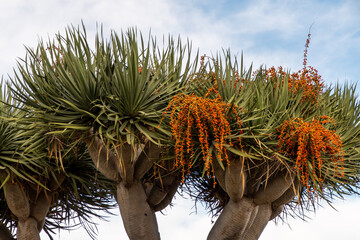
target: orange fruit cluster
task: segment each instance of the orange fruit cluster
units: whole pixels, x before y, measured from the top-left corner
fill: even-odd
[[[172,137],[175,141],[176,162],[175,167],[181,166],[183,171],[183,177],[189,172],[192,166],[192,161],[190,160],[194,154],[194,140],[199,140],[202,156],[208,175],[209,175],[211,171],[212,154],[210,148],[213,140],[217,152],[217,156],[220,161],[222,161],[224,157],[229,165],[228,155],[224,146],[224,144],[232,145],[231,140],[229,137],[231,133],[230,124],[226,115],[227,111],[231,108],[230,104],[223,102],[219,98],[211,99],[204,97],[200,97],[193,94],[187,95],[182,93],[173,97],[169,105],[167,110],[171,109],[170,120],[170,124],[172,133]],[[241,128],[241,123],[238,117],[236,117],[239,127],[239,132]],[[236,108],[232,108],[232,112],[237,116]]]
[[[230,137],[231,131],[229,119],[232,117],[236,119],[239,128],[237,129],[241,134],[241,122],[238,116],[236,107],[223,101],[218,93],[216,84],[214,87],[209,88],[207,93],[202,97],[193,94],[189,95],[181,93],[173,97],[165,112],[170,111],[170,124],[172,133],[172,137],[175,142],[176,162],[175,167],[182,166],[183,178],[190,171],[192,164],[191,160],[194,156],[195,140],[200,145],[201,153],[208,175],[210,174],[213,155],[210,149],[213,142],[216,150],[219,161],[225,160],[230,164],[227,152],[224,144],[232,145]],[[210,92],[215,93],[216,99],[210,99]]]
[[[308,102],[316,105],[318,101],[318,96],[322,93],[324,86],[323,80],[322,79],[318,72],[315,68],[308,66],[310,67],[305,67],[297,72],[290,75],[288,81],[288,85],[289,91],[291,91],[295,94],[302,93],[302,97],[301,102]],[[277,81],[281,80],[283,82],[287,74],[280,66],[277,70],[275,67],[271,67],[271,68],[265,71],[265,76],[266,80]]]
[[[329,124],[334,124],[334,120],[326,116],[322,116],[308,122],[303,120],[302,118],[295,118],[284,122],[282,126],[278,129],[278,146],[280,153],[284,153],[296,159],[295,164],[295,169],[299,172],[301,183],[309,188],[309,179],[318,179],[320,185],[324,180],[323,171],[321,171],[325,161],[332,161],[335,173],[340,176],[338,169],[339,164],[343,170],[342,164],[344,160],[343,156],[342,143],[339,136],[332,130],[327,129],[325,126]]]

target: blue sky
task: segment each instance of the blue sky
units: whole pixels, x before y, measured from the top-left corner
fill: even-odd
[[[297,71],[302,65],[304,45],[310,25],[312,37],[308,57],[308,64],[318,69],[326,84],[350,82],[356,83],[360,78],[360,0],[328,1],[304,0],[300,1],[290,0],[273,1],[259,0],[248,1],[202,0],[165,1],[161,0],[134,0],[130,1],[114,0],[79,0],[75,1],[65,0],[36,0],[30,1],[14,0],[8,1],[0,0],[0,74],[6,79],[8,74],[12,75],[12,68],[16,66],[16,59],[25,56],[25,46],[34,47],[40,38],[52,38],[56,32],[63,32],[66,26],[72,24],[76,26],[83,21],[88,31],[89,41],[93,41],[97,23],[102,24],[106,33],[112,30],[119,31],[135,26],[146,34],[149,30],[160,38],[165,34],[180,35],[184,41],[187,38],[192,41],[194,50],[198,49],[201,54],[211,55],[224,48],[230,48],[233,54],[239,55],[243,52],[246,65],[282,66]],[[333,205],[339,210],[338,212],[325,204],[315,213],[308,214],[313,219],[306,222],[290,219],[290,228],[286,225],[275,226],[271,223],[260,238],[261,240],[280,239],[354,239],[360,235],[359,216],[354,214],[360,212],[360,198],[352,198],[345,201],[338,201]],[[189,239],[205,239],[211,225],[211,219],[202,208],[197,215],[191,214],[193,203],[178,196],[172,209],[168,209],[165,215],[158,214],[160,232],[164,240]],[[121,219],[118,214],[107,223],[99,223],[99,239],[127,239],[122,226]],[[81,229],[70,233],[63,232],[54,239],[88,239]]]

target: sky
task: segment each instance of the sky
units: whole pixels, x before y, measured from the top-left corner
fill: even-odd
[[[341,1],[331,0],[276,0],[272,1],[262,0],[243,1],[229,0],[151,0],[75,0],[34,0],[30,1],[18,0],[0,0],[0,74],[5,79],[12,75],[18,59],[25,57],[25,46],[32,48],[36,46],[39,39],[52,39],[56,33],[63,33],[65,28],[70,25],[77,26],[83,22],[87,30],[90,42],[94,41],[97,26],[102,25],[105,35],[112,30],[119,32],[135,26],[146,35],[149,31],[160,39],[165,35],[180,36],[184,43],[188,38],[192,43],[194,54],[198,49],[200,54],[212,55],[229,48],[233,54],[239,56],[243,53],[246,66],[281,66],[295,72],[302,67],[304,45],[311,25],[311,40],[308,55],[308,64],[318,69],[327,85],[346,82],[357,83],[360,77],[360,0],[345,0]],[[360,197],[350,197],[345,201],[337,201],[333,204],[337,211],[325,204],[314,213],[308,213],[310,218],[307,222],[297,219],[289,219],[288,225],[270,223],[260,238],[261,240],[280,239],[356,239],[360,234]],[[211,227],[212,220],[205,210],[200,207],[195,215],[192,200],[177,196],[173,207],[166,210],[164,214],[157,214],[161,236],[166,240],[189,239],[205,239]],[[117,210],[113,212],[118,216],[111,217],[109,222],[100,222],[98,228],[98,239],[128,239],[123,229],[120,217]],[[54,239],[91,239],[80,229],[72,232],[59,232]]]

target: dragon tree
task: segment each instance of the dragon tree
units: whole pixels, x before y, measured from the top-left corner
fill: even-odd
[[[234,239],[250,240],[258,239],[269,221],[279,216],[284,218],[288,214],[294,216],[303,217],[307,209],[317,207],[318,198],[330,203],[336,197],[341,198],[350,194],[358,194],[359,167],[360,108],[354,85],[326,87],[317,70],[305,64],[309,38],[305,50],[304,67],[297,72],[291,73],[275,67],[254,71],[244,69],[242,57],[240,63],[227,51],[213,58],[204,56],[201,59],[201,68],[187,83],[186,89],[172,98],[164,114],[164,120],[172,133],[173,146],[176,156],[175,166],[182,168],[183,187],[190,195],[207,206],[214,215],[219,215],[208,236],[207,240]]]
[[[36,123],[47,131],[49,135],[53,136],[57,143],[66,142],[72,150],[85,146],[96,168],[110,181],[116,186],[115,197],[118,204],[125,229],[130,239],[160,239],[155,213],[169,205],[181,182],[181,172],[174,171],[174,157],[169,155],[168,143],[171,133],[159,125],[164,110],[172,97],[185,85],[190,68],[190,44],[185,45],[171,37],[163,42],[164,48],[160,49],[155,39],[150,36],[146,41],[134,28],[120,34],[112,32],[109,40],[104,39],[102,33],[96,36],[95,49],[91,50],[87,40],[85,29],[68,28],[64,36],[58,35],[54,41],[45,44],[41,42],[35,50],[28,49],[28,56],[20,72],[12,82],[12,88],[16,99],[36,112]],[[54,149],[55,158],[60,161],[58,150]]]
[[[1,221],[0,238],[6,240],[14,239],[15,234],[18,240],[31,240],[40,239],[40,233],[43,229],[51,240],[55,230],[62,229],[73,229],[72,220],[77,219],[85,227],[92,238],[94,238],[95,229],[91,217],[102,217],[101,211],[107,212],[113,206],[111,193],[115,188],[112,183],[97,173],[86,149],[78,152],[66,147],[66,142],[58,143],[52,134],[45,134],[44,128],[34,124],[34,112],[30,111],[22,104],[14,100],[5,85],[1,83],[0,123],[1,141],[0,158],[0,180],[1,184],[0,199],[0,210]],[[62,154],[61,162],[56,160],[55,153]],[[98,191],[99,185],[108,190]]]
[[[268,222],[283,213],[302,217],[308,207],[316,207],[317,198],[330,202],[334,198],[357,193],[359,178],[359,106],[355,93],[355,87],[350,85],[326,87],[316,69],[307,66],[305,51],[304,67],[296,73],[287,72],[280,68],[261,69],[253,73],[251,68],[247,69],[227,52],[214,58],[202,57],[199,70],[190,61],[190,43],[184,46],[171,38],[163,43],[164,47],[160,49],[155,39],[150,36],[146,41],[134,28],[119,35],[112,31],[109,42],[100,34],[96,35],[95,50],[90,49],[84,29],[67,28],[65,36],[58,35],[54,40],[47,43],[40,42],[35,50],[28,49],[28,54],[10,86],[17,101],[30,109],[26,118],[42,137],[47,149],[48,162],[64,170],[65,156],[72,158],[73,152],[90,160],[92,164],[111,184],[107,185],[97,185],[98,189],[114,193],[127,234],[131,240],[160,239],[155,213],[169,205],[179,186],[184,188],[198,201],[204,202],[214,214],[219,216],[209,234],[207,239],[258,239]],[[48,190],[48,184],[29,178],[34,182]]]

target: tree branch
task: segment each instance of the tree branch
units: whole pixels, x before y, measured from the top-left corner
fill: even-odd
[[[242,158],[238,160],[232,160],[230,164],[226,167],[225,174],[225,183],[226,191],[232,201],[236,202],[241,200],[245,191],[246,181],[246,173],[244,170],[244,159]]]
[[[242,238],[240,239],[245,240],[256,240],[258,239],[268,223],[272,212],[271,204],[265,204],[258,206],[258,210],[256,216],[253,221],[251,225],[248,225],[247,229]]]
[[[42,230],[45,219],[47,215],[48,214],[52,199],[52,195],[50,193],[48,196],[43,192],[42,192],[33,203],[30,204],[30,217],[33,217],[37,222],[37,227],[39,232]]]
[[[171,202],[173,198],[177,191],[178,187],[180,183],[180,181],[176,179],[175,179],[172,184],[168,187],[167,194],[163,200],[160,203],[153,207],[153,208],[155,212],[160,211],[167,207]]]
[[[159,240],[160,238],[155,213],[150,207],[146,200],[146,195],[143,186],[140,182],[134,182],[132,185],[128,186],[123,182],[117,183],[117,195],[116,199],[119,207],[125,229],[130,239],[131,240]]]
[[[295,196],[299,194],[301,188],[301,184],[298,178],[295,177],[294,182],[288,189],[288,190],[283,193],[285,194],[283,194],[271,204],[273,212],[270,218],[270,220],[272,220],[276,217],[283,211],[285,204],[286,204],[293,200]]]
[[[301,186],[300,182],[296,177],[294,181],[294,182],[279,198],[274,201],[273,200],[272,206],[273,210],[277,209],[280,206],[289,203],[297,194],[298,196]]]
[[[133,149],[133,147],[129,144],[125,143],[120,146],[116,148],[115,149],[116,154],[117,158],[116,165],[118,166],[118,170],[120,174],[121,179],[128,185],[130,185],[133,183],[134,171],[135,158],[136,158],[139,151],[139,149]],[[137,147],[141,148],[140,146]]]
[[[163,187],[156,186],[158,185],[156,184],[155,183],[151,191],[149,197],[148,195],[147,201],[152,208],[156,205],[160,204],[161,201],[165,198],[168,193],[168,190]]]
[[[40,237],[39,232],[37,227],[37,223],[36,219],[30,217],[25,220],[19,220],[18,222],[17,235],[17,239],[20,240],[40,240]]]
[[[24,221],[29,217],[30,211],[29,199],[22,188],[19,183],[12,183],[10,179],[4,186],[5,188],[5,198],[8,206],[11,211],[19,220],[23,220]]]
[[[145,145],[144,149],[141,152],[139,156],[135,162],[134,173],[134,179],[136,180],[140,180],[150,169],[153,165],[155,161],[159,159],[160,157],[161,148],[155,144],[150,141],[148,141]]]
[[[278,173],[274,178],[270,179],[267,185],[263,185],[257,192],[254,197],[254,201],[257,205],[261,205],[269,203],[271,203],[277,199],[293,184],[293,179],[294,181],[295,174],[288,171],[284,172],[286,173],[282,172]]]
[[[266,171],[266,168],[260,168],[260,170],[256,172],[251,174],[249,169],[247,176],[247,182],[245,191],[245,195],[250,196],[248,197],[253,197],[253,196],[259,189],[263,175]],[[256,170],[258,170],[257,168]]]
[[[277,217],[283,210],[285,205],[281,205],[275,208],[272,206],[272,208],[273,210],[269,220],[270,221]]]
[[[216,179],[222,189],[226,192],[225,179],[225,169],[222,169],[222,168],[216,158],[215,154],[213,154],[213,159],[215,159],[215,161],[212,161],[213,168]]]
[[[96,168],[108,179],[116,182],[120,182],[121,180],[119,173],[118,165],[116,163],[117,158],[116,157],[112,151],[108,149],[100,139],[96,136],[95,136],[90,140],[85,140],[86,145],[87,145],[89,153],[94,163]]]
[[[243,235],[249,224],[252,215],[257,213],[257,207],[250,198],[243,197],[240,201],[236,202],[230,200],[225,207],[217,220],[208,235],[207,240],[216,240],[235,239],[239,239]]]

